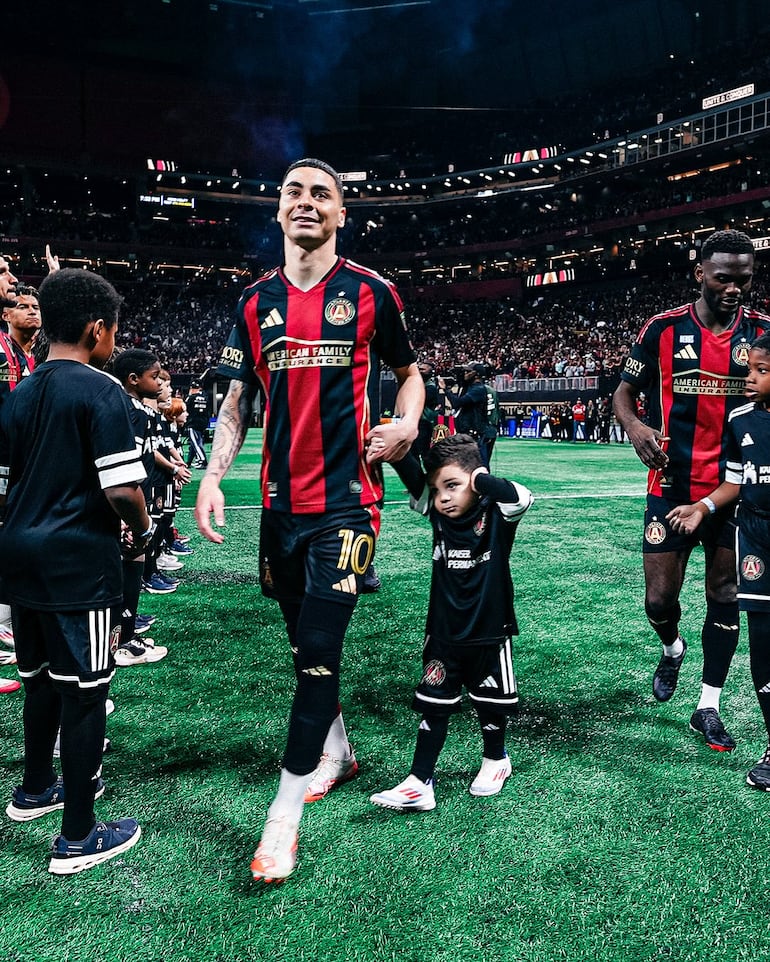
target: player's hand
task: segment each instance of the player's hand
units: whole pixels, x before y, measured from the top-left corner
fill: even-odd
[[[213,513],[214,522],[218,528],[223,528],[225,524],[225,500],[216,478],[204,476],[199,488],[194,515],[200,533],[208,540],[216,544],[221,544],[224,540],[224,535],[212,527],[211,517]]]
[[[367,450],[366,457],[367,463],[400,461],[408,452],[417,435],[417,429],[410,426],[407,422],[399,421],[375,426],[366,436]]]
[[[183,484],[187,484],[191,480],[192,474],[190,469],[185,463],[175,463],[176,471],[176,479]]]
[[[701,522],[708,512],[708,508],[700,502],[693,503],[695,504],[677,506],[668,513],[666,517],[674,531],[681,534],[691,535],[696,531]]]
[[[60,266],[59,259],[57,255],[52,254],[51,249],[49,244],[46,244],[45,253],[46,261],[48,266],[49,274],[60,270]]]
[[[650,469],[663,470],[669,464],[669,458],[663,447],[670,439],[664,436],[657,430],[651,428],[639,421],[638,424],[627,430],[629,438],[640,460]]]

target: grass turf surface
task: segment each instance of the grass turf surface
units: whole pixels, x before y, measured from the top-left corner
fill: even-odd
[[[107,723],[116,750],[105,758],[106,796],[96,804],[99,817],[136,816],[144,838],[126,855],[76,877],[58,879],[46,873],[48,842],[59,826],[57,813],[21,826],[3,818],[0,852],[2,927],[0,962],[89,960],[396,960],[400,962],[602,960],[736,960],[762,958],[768,943],[768,878],[762,855],[770,798],[745,786],[744,776],[766,744],[749,676],[745,627],[723,701],[723,717],[739,744],[732,754],[712,753],[687,726],[699,692],[703,561],[694,554],[683,597],[683,631],[692,643],[675,698],[661,706],[651,696],[651,676],[659,651],[643,615],[640,546],[644,471],[628,446],[603,447],[500,439],[493,469],[530,486],[538,499],[520,526],[512,561],[521,634],[513,647],[523,706],[511,722],[508,746],[515,773],[495,799],[474,799],[466,792],[480,759],[480,736],[471,710],[453,719],[439,766],[436,811],[402,816],[369,805],[368,795],[401,780],[409,770],[417,721],[409,706],[419,666],[429,575],[430,525],[408,510],[401,485],[391,472],[377,558],[383,589],[360,600],[346,641],[342,705],[361,766],[360,777],[305,811],[297,873],[281,887],[252,884],[247,867],[277,782],[293,680],[279,610],[257,593],[256,508],[259,432],[253,432],[225,484],[229,510],[224,546],[209,545],[194,534],[180,589],[171,597],[143,596],[142,610],[160,616],[151,634],[171,652],[157,665],[119,669],[111,690],[118,709]],[[21,776],[21,695],[2,695],[0,770],[7,797]],[[193,533],[192,515],[184,509],[178,518],[181,529]]]

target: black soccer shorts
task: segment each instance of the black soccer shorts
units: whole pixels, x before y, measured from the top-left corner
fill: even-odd
[[[423,652],[423,675],[414,695],[412,709],[426,715],[449,715],[461,711],[462,690],[464,686],[472,702],[487,711],[508,714],[519,701],[517,683],[512,660],[511,639],[507,638],[504,643],[461,645],[443,642],[429,637]]]
[[[736,525],[734,519],[734,507],[730,506],[704,518],[694,533],[690,535],[674,532],[666,518],[668,513],[683,502],[668,499],[648,493],[646,506],[643,542],[643,554],[690,551],[698,544],[734,549]]]
[[[19,676],[24,679],[34,677],[46,668],[52,680],[90,690],[108,685],[115,672],[114,653],[120,642],[121,620],[121,605],[86,611],[43,611],[11,604]]]
[[[740,609],[746,611],[770,611],[770,532],[770,519],[760,517],[743,506],[739,507],[737,540],[738,598]]]
[[[365,508],[348,508],[317,514],[294,514],[268,509],[262,511],[260,533],[260,583],[264,595],[282,601],[301,603],[305,594],[354,606],[362,587],[363,577],[374,556],[376,535],[379,529],[379,508],[373,505]]]

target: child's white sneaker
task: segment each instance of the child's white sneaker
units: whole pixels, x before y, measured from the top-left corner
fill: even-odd
[[[436,806],[433,780],[427,783],[410,774],[407,778],[392,789],[377,793],[371,796],[370,801],[374,804],[386,808],[402,811],[426,811],[433,810]]]
[[[495,760],[483,758],[481,767],[476,777],[468,789],[472,796],[490,796],[498,794],[512,771],[512,766],[507,753],[504,758]]]

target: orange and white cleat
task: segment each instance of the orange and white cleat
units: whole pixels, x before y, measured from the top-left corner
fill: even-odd
[[[267,819],[261,840],[255,852],[250,868],[254,879],[258,881],[280,883],[291,875],[296,867],[298,843],[298,823],[282,817]]]
[[[354,754],[351,748],[349,757],[342,759],[335,758],[325,753],[321,757],[320,762],[311,779],[306,790],[304,798],[305,804],[323,799],[330,791],[351,780],[357,775],[359,767]]]

